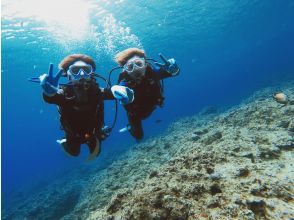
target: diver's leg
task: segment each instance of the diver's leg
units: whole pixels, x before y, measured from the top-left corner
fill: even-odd
[[[137,140],[141,140],[142,139],[144,134],[143,135],[142,121],[141,119],[137,117],[130,113],[128,113],[128,118],[130,126],[131,126],[130,131],[131,135]]]
[[[80,147],[81,143],[79,139],[75,138],[74,138],[67,136],[65,142],[61,143],[61,145],[66,153],[72,156],[78,156],[80,153]]]

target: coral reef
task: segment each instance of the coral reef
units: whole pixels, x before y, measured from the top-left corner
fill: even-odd
[[[293,201],[294,189],[293,145],[294,113],[294,105],[286,105],[282,107],[272,99],[272,94],[278,89],[274,88],[267,88],[255,93],[241,104],[221,113],[200,113],[192,117],[183,118],[171,124],[166,133],[133,146],[123,155],[104,170],[90,170],[73,171],[67,179],[61,179],[50,185],[44,190],[23,200],[13,207],[3,210],[3,219],[104,219],[113,220],[136,219],[238,219],[294,219],[294,205]],[[283,90],[291,100],[294,100],[294,81],[282,86]]]

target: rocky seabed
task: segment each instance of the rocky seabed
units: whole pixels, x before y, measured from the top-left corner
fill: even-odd
[[[44,189],[22,199],[15,200],[7,209],[2,210],[3,219],[105,219],[109,220],[148,219],[169,219],[173,220],[198,219],[294,219],[293,189],[294,185],[293,151],[294,143],[294,105],[288,105],[284,106],[275,102],[271,96],[278,88],[270,87],[257,92],[239,105],[220,113],[216,108],[205,109],[197,115],[179,120],[171,124],[169,128],[164,134],[135,145],[117,160],[104,170],[85,170],[73,171],[68,178],[63,178],[49,185]],[[279,87],[290,99],[294,101],[294,81]]]

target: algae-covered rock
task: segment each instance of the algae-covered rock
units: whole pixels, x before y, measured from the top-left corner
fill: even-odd
[[[207,136],[203,141],[202,139],[202,143],[205,145],[209,145],[218,140],[222,138],[222,133],[219,131],[217,131],[213,133],[212,134]]]
[[[173,147],[168,147],[169,151],[174,147],[178,149],[176,154],[170,159],[168,163],[161,166],[158,171],[153,171],[149,177],[143,181],[147,184],[142,188],[137,188],[132,197],[128,197],[127,206],[149,215],[150,219],[274,219],[289,219],[293,212],[284,211],[294,207],[290,202],[292,198],[293,190],[291,179],[293,179],[293,154],[291,150],[292,143],[287,133],[292,121],[290,115],[292,111],[271,106],[275,105],[266,93],[271,94],[270,89],[258,93],[243,104],[213,118],[209,117],[210,122],[201,124],[204,126],[196,130],[192,122],[198,121],[192,118],[176,122],[177,126],[172,125],[173,128],[185,128],[186,132],[180,129],[169,129],[171,137],[178,137],[173,140]],[[139,200],[144,203],[138,203],[138,199],[144,195],[148,195],[149,200]],[[97,212],[96,216],[108,215],[102,210]],[[123,216],[127,219],[135,216],[124,212]],[[157,196],[150,192],[160,192]],[[158,176],[157,172],[166,174]],[[151,187],[160,191],[152,191]],[[271,202],[274,198],[276,203]]]

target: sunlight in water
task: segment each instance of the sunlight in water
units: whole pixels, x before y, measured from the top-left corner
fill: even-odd
[[[124,4],[124,0],[5,0],[2,3],[2,20],[5,24],[2,28],[2,37],[4,34],[5,40],[27,40],[26,45],[42,45],[42,51],[49,51],[52,40],[62,46],[62,49],[69,50],[75,47],[84,47],[94,49],[98,55],[104,53],[113,57],[119,48],[134,47],[132,46],[142,47],[140,40],[136,35],[132,33],[132,29],[125,22],[121,21],[111,9],[112,5]]]
[[[86,1],[80,0],[49,0],[51,1],[43,0],[14,0],[4,3],[3,2],[2,15],[7,19],[13,19],[17,18],[24,19],[34,19],[38,21],[45,22],[49,31],[53,34],[60,38],[72,39],[76,40],[83,39],[89,29],[90,24],[89,20],[90,15],[89,14],[92,7],[90,3]]]

